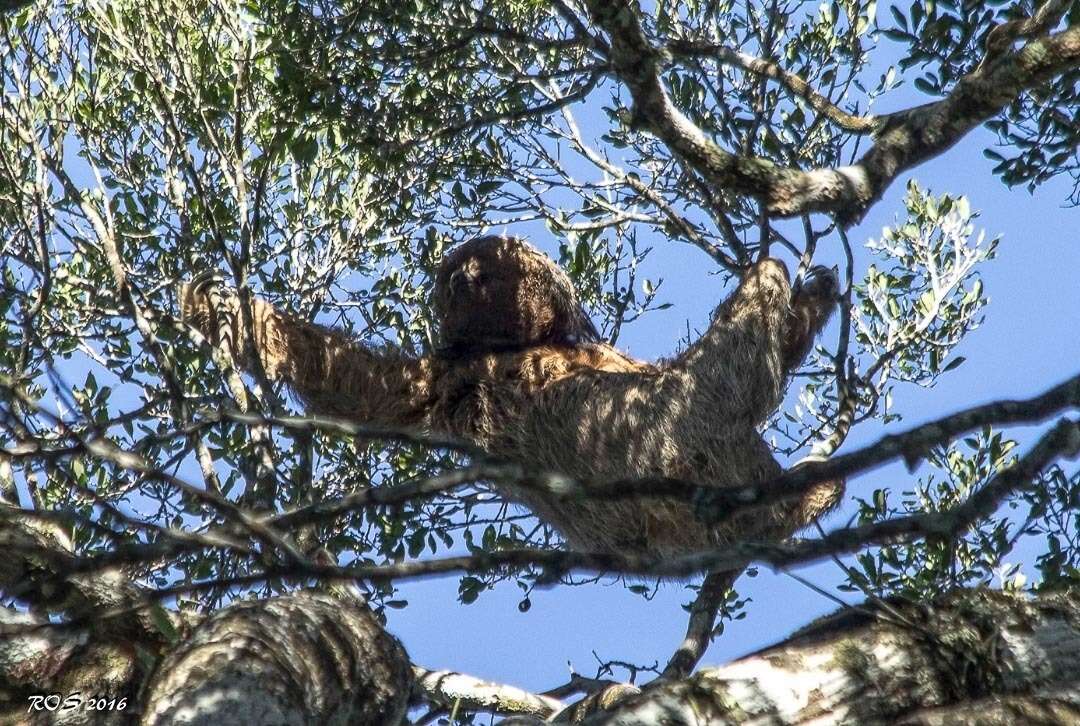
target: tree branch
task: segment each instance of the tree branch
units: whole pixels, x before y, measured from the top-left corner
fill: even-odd
[[[687,680],[657,680],[610,712],[598,714],[582,723],[651,726],[659,722],[673,726],[704,726],[708,724],[885,723],[924,724],[957,723],[1074,723],[1080,716],[1077,652],[1080,647],[1080,610],[1074,597],[1047,594],[1032,600],[984,590],[962,591],[932,603],[896,604],[914,628],[869,613],[844,610],[822,619],[778,644],[725,665],[702,670]],[[985,718],[987,713],[1002,714],[1002,719]],[[989,713],[973,707],[991,705]],[[1017,708],[1002,708],[1002,700]]]
[[[697,597],[692,605],[686,633],[683,641],[670,658],[661,675],[662,678],[679,679],[689,675],[703,656],[712,640],[714,626],[727,592],[742,571],[736,572],[713,572],[707,575],[702,583]]]
[[[832,213],[845,227],[857,223],[900,173],[944,152],[975,127],[993,117],[1021,93],[1080,63],[1080,25],[1034,40],[1018,50],[1001,53],[1001,57],[960,79],[950,94],[941,100],[884,117],[875,145],[853,166],[805,171],[781,166],[765,158],[735,155],[721,148],[673,104],[661,79],[662,55],[647,37],[642,26],[637,0],[587,0],[586,4],[593,22],[607,33],[611,42],[611,58],[616,75],[627,87],[633,99],[633,119],[666,143],[672,152],[718,187],[758,198],[771,216],[789,217],[812,211]]]
[[[522,714],[546,718],[566,707],[561,701],[553,697],[531,693],[513,686],[485,681],[465,674],[447,670],[434,671],[413,665],[414,691],[428,702],[449,708],[458,707],[473,712],[478,711],[505,715],[512,714]]]
[[[521,548],[371,566],[342,566],[314,562],[304,559],[249,574],[184,583],[147,592],[147,604],[181,594],[204,591],[226,586],[250,586],[281,578],[318,578],[323,581],[342,580],[394,581],[451,573],[520,569],[532,566],[541,568],[540,582],[551,583],[572,572],[615,573],[680,578],[711,571],[740,571],[755,561],[781,569],[859,550],[865,546],[906,541],[915,537],[953,537],[992,512],[1012,493],[1029,486],[1038,473],[1062,455],[1072,457],[1080,453],[1080,422],[1063,419],[1012,466],[1006,468],[959,506],[943,511],[917,514],[836,530],[817,539],[778,544],[745,542],[727,544],[721,549],[668,558],[656,556],[561,551]],[[109,554],[74,559],[67,572],[72,573],[92,571],[114,564]],[[98,617],[115,617],[128,611],[107,612]]]
[[[195,629],[191,636],[161,660],[145,692],[141,722],[150,725],[172,724],[305,723],[399,724],[406,713],[412,677],[406,653],[398,641],[385,632],[377,618],[363,605],[322,593],[302,591],[265,600],[239,601],[214,613]]]
[[[702,495],[706,503],[719,502],[718,507],[726,517],[744,507],[771,504],[779,500],[801,495],[820,482],[844,479],[854,474],[867,472],[901,456],[911,468],[919,461],[928,449],[948,441],[968,431],[987,425],[1038,423],[1059,412],[1080,407],[1080,374],[1030,399],[999,401],[973,407],[916,427],[908,431],[884,436],[874,443],[852,452],[821,461],[805,461],[768,482],[738,488],[710,489]]]
[[[777,63],[717,44],[686,39],[675,39],[667,44],[667,48],[674,56],[697,57],[708,57],[720,63],[737,67],[752,74],[777,81],[793,95],[803,99],[816,111],[844,130],[861,134],[872,133],[882,126],[881,116],[857,116],[845,112],[816,90],[800,76],[785,70]]]
[[[326,520],[374,505],[394,504],[451,490],[477,481],[506,478],[564,498],[698,497],[705,512],[718,511],[720,516],[799,495],[820,481],[845,478],[901,456],[913,463],[931,446],[937,445],[971,429],[994,423],[1028,423],[1043,420],[1053,413],[1080,406],[1080,374],[1032,399],[997,402],[971,408],[900,434],[890,435],[863,449],[825,461],[805,463],[764,484],[721,489],[679,480],[638,479],[586,486],[566,476],[538,473],[510,463],[484,462],[460,470],[391,487],[366,487],[338,500],[314,504],[264,519],[243,518],[242,524],[280,541],[279,530]],[[525,549],[365,568],[342,568],[304,564],[268,570],[243,579],[181,587],[177,592],[158,591],[159,596],[226,584],[252,584],[276,577],[312,576],[390,580],[461,571],[541,566],[551,580],[574,570],[685,577],[704,571],[741,569],[754,560],[781,567],[852,551],[862,546],[911,535],[940,534],[945,528],[957,531],[992,510],[999,501],[1026,482],[1057,455],[1076,448],[1069,437],[1078,425],[1064,419],[1023,459],[957,509],[907,517],[836,531],[822,539],[791,545],[732,544],[721,552],[707,552],[676,559],[589,554]],[[81,441],[87,453],[175,484],[176,478],[153,470],[127,452],[114,452],[97,441]],[[90,571],[145,559],[132,550],[119,549],[68,563],[66,572]],[[353,425],[333,421],[284,418],[265,421],[335,429],[340,425],[351,433]],[[220,497],[204,494],[206,504],[217,507]],[[5,457],[19,453],[6,449]]]
[[[62,613],[74,621],[90,623],[97,636],[130,638],[154,650],[168,645],[165,628],[178,628],[182,623],[182,617],[159,609],[160,622],[145,610],[147,592],[130,581],[122,570],[112,566],[81,573],[73,572],[78,557],[72,552],[73,545],[58,522],[30,519],[18,508],[0,502],[0,547],[7,553],[0,560],[0,593],[28,604],[39,612],[49,611]],[[110,613],[136,613],[136,617],[108,617]]]

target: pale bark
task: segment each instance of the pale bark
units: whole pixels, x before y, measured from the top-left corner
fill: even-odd
[[[1023,93],[1080,64],[1080,25],[1073,25],[1060,32],[1035,38],[1019,49],[992,54],[972,72],[960,79],[950,93],[940,100],[896,113],[875,122],[875,142],[854,165],[806,170],[782,166],[764,158],[734,154],[722,148],[674,105],[660,76],[666,48],[660,47],[646,34],[641,21],[641,9],[637,0],[586,0],[591,20],[610,38],[610,58],[617,76],[632,96],[633,121],[662,140],[672,153],[720,189],[757,197],[772,216],[789,217],[815,211],[831,213],[847,226],[858,222],[899,174],[946,151],[973,129],[992,118]],[[674,52],[687,51],[687,44],[674,43]],[[1047,23],[1033,23],[1039,30],[1048,31]]]
[[[217,612],[195,630],[192,636],[161,662],[148,690],[142,723],[153,725],[224,726],[234,724],[278,724],[288,726],[339,724],[370,726],[399,723],[404,716],[413,677],[405,651],[364,606],[325,594],[305,592],[261,601],[242,602]]]
[[[102,612],[123,611],[144,603],[143,593],[119,567],[109,567],[87,572],[76,572],[74,555],[61,518],[51,522],[45,514],[35,519],[34,514],[0,502],[0,551],[7,554],[0,558],[0,594],[34,604],[39,609],[62,613],[73,621],[87,621],[97,636],[137,640],[155,651],[167,643],[166,630],[183,628],[184,618],[159,608],[153,611],[146,608],[134,610],[123,617],[96,618]]]
[[[513,686],[485,681],[469,675],[449,670],[432,671],[415,665],[413,671],[416,680],[414,689],[430,703],[451,708],[457,707],[470,711],[497,713],[512,713],[546,717],[562,709],[563,704],[557,699],[531,693]]]
[[[809,724],[1080,723],[1080,600],[1074,595],[1046,596],[1033,601],[989,591],[961,592],[938,604],[846,610],[818,622],[784,642],[721,667],[703,669],[689,679],[655,683],[610,712],[592,714],[584,723],[626,726],[752,724],[786,725]]]
[[[1080,600],[1076,593],[1023,597],[982,590],[958,592],[936,603],[882,603],[846,609],[817,622],[776,645],[723,666],[706,668],[685,679],[659,679],[638,689],[618,683],[564,709],[558,699],[456,673],[409,666],[403,650],[364,607],[330,595],[307,592],[229,606],[209,618],[159,664],[148,685],[129,642],[95,640],[91,630],[24,629],[36,619],[0,610],[0,691],[8,705],[0,710],[0,722],[39,724],[336,724],[393,726],[401,722],[409,695],[434,707],[518,715],[508,723],[564,722],[628,726],[752,724],[824,724],[1080,723]],[[130,703],[123,712],[92,713],[81,710],[26,716],[26,693],[81,691],[85,694],[127,695]]]
[[[220,610],[200,623],[197,617],[163,609],[118,568],[79,573],[61,529],[48,522],[0,516],[0,546],[8,555],[0,559],[0,595],[33,604],[34,614],[0,607],[0,723],[38,725],[207,724],[218,726],[257,724],[344,724],[389,726],[401,722],[411,690],[412,675],[406,654],[368,609],[357,601],[314,592],[302,592],[267,600],[244,601]],[[49,612],[63,615],[68,622],[62,626],[43,615]],[[58,695],[64,705],[40,701],[49,694]]]
[[[46,619],[0,608],[0,724],[24,724],[28,726],[78,726],[119,725],[132,723],[136,691],[147,673],[130,642],[118,637],[110,638],[89,628],[61,629],[50,627]],[[119,702],[123,699],[123,708],[95,710],[76,708],[49,710],[32,710],[33,697],[59,693],[64,698],[77,694],[84,698],[99,696]]]

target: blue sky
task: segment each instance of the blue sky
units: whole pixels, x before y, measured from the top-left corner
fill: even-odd
[[[962,407],[1002,398],[1032,395],[1077,372],[1080,362],[1080,210],[1063,207],[1071,181],[1061,178],[1029,195],[1026,189],[1009,189],[991,174],[992,163],[980,153],[994,136],[980,129],[942,156],[899,178],[849,238],[861,251],[856,260],[856,279],[866,267],[865,242],[904,214],[903,197],[907,180],[913,177],[936,193],[965,194],[981,215],[975,227],[1003,238],[997,258],[980,267],[990,301],[983,324],[954,351],[968,360],[942,378],[932,390],[903,385],[896,390],[895,405],[905,420],[884,429],[874,421],[853,431],[842,452]],[[390,613],[389,627],[402,640],[415,662],[430,667],[450,668],[534,689],[550,688],[566,679],[568,665],[589,676],[597,667],[594,655],[642,664],[663,663],[683,637],[686,619],[681,607],[693,594],[677,583],[663,585],[650,603],[617,585],[564,586],[532,594],[532,609],[523,615],[516,607],[522,593],[507,582],[469,606],[455,606],[456,578],[404,584],[402,595],[410,600],[410,608]],[[625,330],[620,343],[638,357],[651,359],[671,352],[687,325],[701,329],[723,294],[719,278],[706,274],[713,268],[703,253],[682,243],[659,243],[650,257],[650,275],[662,274],[668,281],[661,296],[674,307],[651,314]],[[789,576],[762,568],[756,578],[743,577],[737,585],[741,595],[753,598],[743,620],[731,623],[705,656],[702,663],[720,663],[776,641],[837,605]],[[874,488],[904,489],[914,479],[896,464],[850,481],[847,494],[868,497]],[[830,589],[843,579],[837,565],[827,563],[796,569],[800,575]],[[826,527],[842,526],[855,508],[849,501],[826,521]],[[842,254],[835,245],[819,247],[818,261],[833,264]],[[849,603],[860,597],[836,592]]]

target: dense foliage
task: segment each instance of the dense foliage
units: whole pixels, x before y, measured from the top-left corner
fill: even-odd
[[[426,300],[434,265],[450,245],[488,231],[511,230],[543,241],[570,273],[608,340],[665,302],[659,275],[642,271],[652,249],[687,242],[728,276],[770,248],[807,266],[824,245],[847,250],[847,296],[838,331],[824,341],[773,424],[777,446],[788,458],[835,452],[851,425],[873,428],[900,415],[905,385],[930,385],[963,361],[951,351],[980,322],[986,298],[978,273],[997,245],[977,232],[967,200],[909,185],[905,214],[870,245],[873,265],[857,270],[845,231],[825,215],[776,220],[753,197],[718,188],[648,131],[606,58],[607,42],[572,2],[384,0],[277,2],[38,2],[0,18],[0,278],[0,444],[0,487],[6,500],[61,526],[79,554],[125,562],[139,582],[189,591],[191,602],[210,609],[247,590],[282,592],[298,580],[266,573],[291,560],[275,538],[240,533],[241,511],[263,518],[350,493],[434,475],[462,462],[456,451],[402,436],[340,430],[293,418],[295,402],[260,375],[250,376],[178,319],[176,287],[198,273],[216,269],[239,291],[349,332],[364,343],[426,350],[433,340]],[[674,104],[710,138],[732,152],[802,169],[846,164],[870,141],[860,123],[888,93],[919,103],[938,99],[978,65],[991,27],[1031,13],[1031,2],[922,2],[881,6],[872,0],[666,1],[647,3],[643,29],[664,51],[662,76]],[[1037,585],[1060,585],[1080,578],[1080,473],[1053,466],[969,531],[871,549],[853,560],[849,586],[871,593],[925,594],[995,580],[1002,558],[1025,536],[1044,542]],[[318,549],[340,565],[383,565],[453,552],[483,553],[521,546],[558,547],[557,538],[526,512],[500,501],[477,481],[467,487],[316,519],[278,532],[305,553]],[[1078,168],[1077,72],[1075,68],[1025,94],[989,123],[1006,145],[989,150],[1005,183],[1034,185]],[[991,428],[927,454],[928,467],[908,491],[856,492],[863,522],[955,506],[1015,459],[1015,443]],[[460,579],[459,599],[470,603],[490,584],[510,577],[528,594],[543,570],[477,568]],[[833,111],[754,70],[751,57],[773,61],[824,95]],[[362,581],[375,604],[400,607],[392,577]],[[1080,23],[1080,4],[1073,3],[1063,23]]]

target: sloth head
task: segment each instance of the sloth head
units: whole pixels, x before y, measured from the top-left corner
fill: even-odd
[[[599,338],[596,328],[585,314],[569,277],[547,256],[523,240],[510,237],[488,236],[472,240],[453,249],[443,260],[436,274],[432,302],[439,328],[441,351],[452,353],[464,353],[523,348],[546,344],[572,345],[583,342],[596,342]]]

